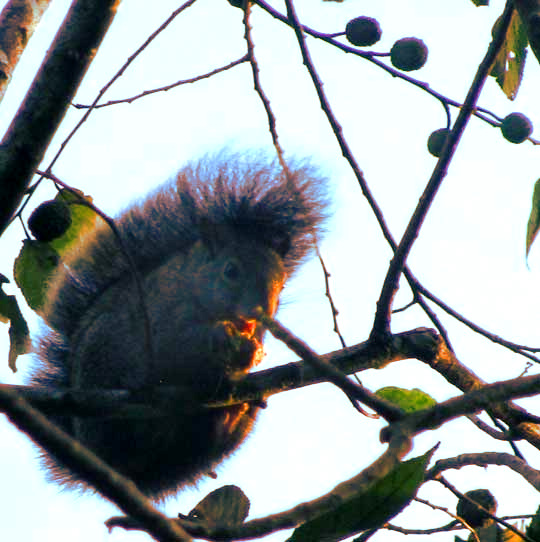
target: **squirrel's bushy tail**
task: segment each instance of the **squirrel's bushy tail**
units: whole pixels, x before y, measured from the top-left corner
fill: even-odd
[[[225,151],[190,163],[180,170],[175,179],[165,184],[144,200],[130,207],[114,221],[140,275],[144,275],[178,253],[187,251],[193,243],[217,235],[225,229],[234,236],[245,237],[274,249],[281,256],[287,276],[291,275],[302,262],[320,233],[328,211],[327,180],[308,161],[291,161],[288,165],[288,172],[284,172],[278,161],[270,159],[262,153],[231,153]],[[103,224],[85,237],[80,244],[67,258],[51,282],[48,306],[44,310],[45,321],[53,332],[45,339],[49,363],[58,368],[65,364],[65,354],[69,347],[70,340],[88,309],[106,289],[132,272],[127,258],[109,226]],[[58,377],[50,379],[58,383]]]

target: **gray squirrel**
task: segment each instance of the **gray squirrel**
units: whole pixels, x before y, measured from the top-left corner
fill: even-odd
[[[221,154],[191,163],[179,172],[175,182],[167,184],[141,203],[130,208],[114,221],[126,250],[122,250],[110,227],[102,225],[84,238],[59,267],[50,284],[44,318],[50,330],[41,340],[37,352],[38,362],[31,377],[31,385],[50,390],[61,388],[138,389],[162,385],[182,385],[196,398],[199,394],[209,396],[228,380],[244,375],[262,358],[263,329],[249,316],[258,305],[269,315],[274,316],[282,288],[313,247],[327,214],[326,180],[307,163],[290,163],[287,173],[276,163],[260,155]],[[157,501],[208,474],[242,443],[251,430],[261,404],[245,403],[221,408],[179,408],[167,417],[144,419],[58,417],[53,420],[114,468],[134,481],[140,490]],[[91,489],[93,484],[44,451],[43,458],[51,479],[68,487]],[[130,253],[142,283],[149,318],[142,316],[139,294],[135,285],[133,270],[124,252]],[[149,323],[152,351],[149,356],[144,329]]]

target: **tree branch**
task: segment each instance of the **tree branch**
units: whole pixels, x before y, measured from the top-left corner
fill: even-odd
[[[20,57],[51,0],[10,0],[4,7],[0,15],[0,103],[12,78],[13,72],[18,63]]]
[[[447,173],[448,167],[466,126],[474,110],[479,96],[488,77],[494,61],[503,43],[513,10],[513,2],[508,0],[502,16],[499,30],[490,44],[484,58],[479,66],[466,98],[446,142],[445,146],[415,210],[391,261],[379,298],[371,334],[372,338],[383,336],[390,332],[390,318],[393,299],[398,289],[399,278],[404,269],[407,258],[438,191]]]
[[[79,389],[45,390],[27,386],[0,385],[0,389],[14,389],[34,407],[48,415],[59,415],[133,417],[137,418],[156,417],[167,415],[159,406],[172,403],[166,399],[172,394],[176,398],[184,398],[183,410],[193,408],[194,400],[189,390],[181,386],[160,386],[155,389],[139,390],[101,389],[83,390]],[[380,368],[394,361],[415,358],[426,361],[432,356],[436,355],[439,347],[437,336],[432,330],[422,328],[394,335],[384,347],[367,342],[319,356],[323,362],[334,367],[345,375],[372,368]],[[230,386],[224,384],[209,397],[198,397],[198,403],[208,408],[217,408],[247,401],[261,401],[275,394],[324,382],[328,380],[320,371],[303,362],[291,362],[280,366],[248,374],[243,380],[233,382]]]
[[[405,424],[413,434],[440,427],[444,423],[460,416],[484,410],[496,413],[503,405],[507,408],[516,407],[512,405],[504,405],[504,402],[516,398],[537,395],[540,388],[540,375],[526,377],[521,377],[491,384],[486,384],[462,395],[437,404],[432,407],[416,411],[408,414],[401,420],[383,430],[382,440],[385,441],[395,428],[401,424]],[[536,427],[536,442],[532,444],[538,447],[538,427]],[[517,431],[520,424],[515,427],[515,419],[513,429]]]
[[[4,231],[20,203],[23,195],[51,140],[66,112],[86,71],[95,55],[97,49],[114,17],[119,0],[77,0],[71,7],[58,33],[27,94],[0,145],[0,186],[2,187],[0,211],[0,234]]]
[[[367,491],[372,484],[386,475],[394,469],[402,458],[411,450],[411,439],[405,434],[398,435],[396,432],[384,453],[370,465],[353,478],[339,484],[329,493],[311,501],[300,504],[288,510],[262,518],[249,521],[240,525],[230,526],[217,526],[178,519],[178,523],[186,528],[193,536],[218,541],[223,541],[258,538],[279,530],[293,528],[307,521],[335,508],[359,493]],[[136,522],[132,522],[127,518],[114,518],[114,522],[108,522],[108,526],[118,526],[131,529],[140,529]]]
[[[255,315],[277,340],[281,340],[284,344],[329,381],[342,390],[353,403],[356,399],[368,406],[388,421],[395,421],[401,418],[403,413],[401,409],[388,401],[380,398],[359,384],[352,381],[341,371],[318,355],[305,343],[295,336],[287,329],[278,322],[265,314],[260,308]]]
[[[456,457],[436,461],[434,465],[426,474],[426,480],[432,479],[436,479],[443,471],[451,469],[459,469],[466,466],[474,466],[485,467],[492,465],[506,466],[519,474],[537,490],[540,491],[540,472],[529,465],[523,460],[511,454],[495,452],[476,453],[462,454]]]
[[[464,392],[472,391],[480,388],[485,385],[485,382],[469,369],[459,362],[454,353],[446,349],[445,345],[441,343],[439,352],[437,356],[430,358],[425,358],[425,362],[431,367],[438,372],[450,383],[459,389]],[[523,438],[540,450],[540,430],[536,419],[531,423],[531,417],[523,408],[511,403],[503,403],[501,404],[492,404],[488,410],[495,417],[505,422],[511,429],[516,438]],[[520,378],[515,380],[519,382]]]
[[[3,387],[0,391],[0,408],[8,415],[9,419],[30,436],[38,444],[52,453],[68,466],[88,478],[103,496],[117,504],[119,508],[145,525],[145,527],[157,540],[165,542],[187,542],[191,539],[180,526],[155,509],[131,481],[116,472],[94,454],[53,424],[42,414],[31,406],[14,391]]]

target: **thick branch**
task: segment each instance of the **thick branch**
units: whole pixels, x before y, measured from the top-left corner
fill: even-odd
[[[2,187],[0,213],[0,234],[4,231],[20,203],[23,195],[51,140],[61,121],[115,14],[119,0],[77,0],[71,7],[34,81],[0,145],[0,186]]]
[[[469,369],[459,362],[455,355],[447,349],[441,343],[441,349],[437,356],[430,358],[425,358],[427,364],[442,375],[447,381],[462,391],[467,392],[478,389],[485,385],[485,382]],[[511,403],[491,404],[488,410],[492,415],[506,423],[511,429],[516,437],[524,439],[540,450],[540,430],[538,425],[533,423],[528,423],[530,420],[528,413],[520,407]]]
[[[274,394],[328,381],[326,377],[319,371],[302,362],[293,362],[250,374],[243,379],[228,386],[222,385],[219,390],[214,392],[212,398],[193,398],[190,394],[190,390],[179,386],[161,386],[153,390],[108,390],[102,389],[82,390],[78,389],[54,390],[42,390],[27,386],[0,385],[0,390],[13,388],[36,408],[48,415],[59,415],[133,417],[139,418],[164,416],[164,412],[160,409],[160,405],[171,403],[167,399],[172,393],[176,399],[174,404],[178,406],[178,398],[184,399],[183,410],[193,409],[196,402],[212,408],[248,401],[260,401]],[[422,328],[394,335],[384,346],[366,342],[320,356],[321,360],[345,374],[350,374],[370,368],[380,368],[392,362],[405,359],[414,358],[430,363],[430,358],[438,354],[439,345],[436,333],[431,330]]]
[[[5,6],[0,15],[0,103],[12,78],[13,72],[24,50],[40,20],[42,15],[47,8],[51,0],[10,0]]]
[[[538,448],[540,434],[537,425],[517,422],[519,416],[527,420],[527,413],[511,403],[506,404],[505,402],[515,398],[537,395],[540,388],[540,375],[533,375],[490,384],[486,384],[479,388],[475,386],[473,390],[438,404],[432,407],[416,411],[409,414],[401,420],[384,429],[381,438],[384,442],[391,437],[393,430],[402,431],[401,424],[405,425],[409,433],[416,434],[431,429],[437,428],[447,422],[460,416],[485,410],[494,413],[496,417],[511,419],[507,422],[518,436],[521,426],[532,426],[522,437]],[[531,441],[531,433],[536,436]]]
[[[127,514],[134,517],[145,525],[145,529],[162,542],[187,541],[192,540],[181,527],[151,506],[145,496],[136,488],[135,484],[117,473],[99,458],[53,424],[42,414],[31,406],[14,391],[5,388],[0,390],[0,407],[17,426],[28,434],[36,442],[59,458],[63,463],[92,480],[93,484],[106,498],[110,499],[116,504]]]

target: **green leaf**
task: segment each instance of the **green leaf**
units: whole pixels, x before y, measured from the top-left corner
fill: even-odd
[[[81,203],[81,198],[91,203],[92,198],[77,190],[77,195],[67,190],[61,190],[57,195],[55,200],[64,200],[70,207],[72,223],[66,232],[60,237],[53,240],[49,243],[52,248],[56,250],[61,257],[72,248],[73,245],[77,243],[82,235],[88,231],[94,228],[99,217],[93,209]]]
[[[15,281],[21,290],[28,304],[33,310],[38,311],[42,308],[44,304],[48,281],[58,265],[59,259],[58,253],[47,243],[30,240],[24,240],[22,248],[14,263],[14,275]]]
[[[509,99],[512,100],[516,97],[522,78],[526,57],[528,40],[525,28],[516,10],[514,10],[510,24],[503,44],[496,58],[490,74],[491,76],[495,77],[498,84]],[[497,24],[497,21],[494,26],[494,31]]]
[[[60,260],[80,239],[83,234],[95,227],[99,216],[93,209],[81,203],[81,198],[91,203],[91,198],[78,191],[76,194],[67,190],[61,190],[55,199],[61,199],[69,205],[71,213],[71,224],[67,231],[60,237],[48,242],[42,242],[30,240],[25,240],[22,248],[15,261],[14,270],[15,281],[21,290],[29,306],[34,310],[39,312],[44,305],[48,283]]]
[[[200,519],[211,524],[223,526],[233,526],[244,522],[249,513],[250,503],[249,499],[240,488],[234,485],[225,485],[213,491],[203,498],[189,514],[189,519]]]
[[[401,408],[406,412],[412,412],[433,406],[437,403],[431,396],[421,390],[415,388],[411,390],[390,386],[379,389],[375,394],[380,397],[389,401],[395,404]]]
[[[472,0],[472,1],[477,7],[480,6],[488,6],[489,4],[489,0]]]
[[[528,256],[531,246],[535,239],[540,228],[540,179],[538,179],[535,184],[533,192],[531,213],[530,214],[527,226],[526,243],[526,258]]]
[[[366,492],[361,493],[345,502],[332,511],[325,513],[303,524],[295,530],[288,542],[305,542],[322,541],[329,542],[346,538],[361,531],[379,527],[403,510],[414,497],[418,489],[423,482],[426,468],[434,451],[434,448],[422,456],[401,463],[387,475],[373,484]]]
[[[8,295],[0,288],[0,321],[6,323],[10,322],[9,334],[10,342],[10,346],[8,358],[8,363],[10,368],[13,372],[17,372],[16,361],[17,357],[28,352],[31,346],[28,327],[18,305],[17,299],[13,295]],[[0,274],[0,283],[7,282],[4,276]]]

